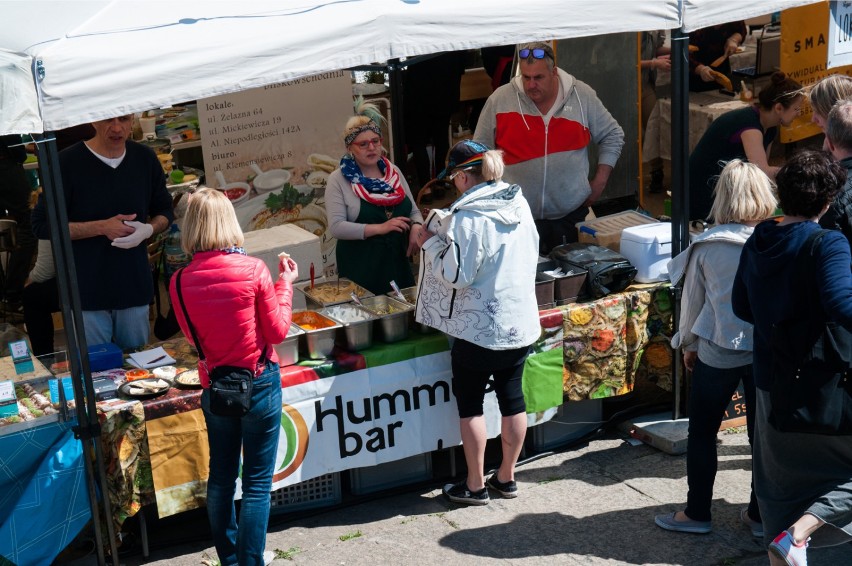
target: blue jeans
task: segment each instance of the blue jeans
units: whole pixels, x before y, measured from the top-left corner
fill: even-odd
[[[122,350],[132,350],[147,344],[150,330],[149,311],[149,305],[143,305],[124,309],[112,310],[82,311],[86,341],[88,345],[102,344],[114,342]]]
[[[282,415],[281,381],[278,364],[267,362],[265,371],[253,381],[252,405],[248,414],[241,418],[221,417],[210,413],[210,392],[206,388],[202,393],[201,403],[207,426],[210,457],[207,493],[207,510],[214,543],[221,565],[262,566],[270,507],[270,495]],[[234,497],[237,477],[242,474],[242,499],[238,521],[235,512]],[[240,463],[241,450],[243,458],[241,470]]]
[[[697,521],[710,521],[712,493],[717,469],[717,436],[726,409],[741,380],[742,381],[747,409],[746,417],[749,445],[753,443],[756,407],[754,379],[751,365],[725,369],[711,367],[697,359],[693,373],[688,405],[689,417],[687,460],[688,490],[686,516]],[[754,520],[761,521],[752,478],[750,501],[748,507],[748,515]]]

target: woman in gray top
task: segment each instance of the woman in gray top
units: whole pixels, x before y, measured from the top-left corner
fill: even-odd
[[[382,118],[372,106],[359,101],[356,110],[359,114],[349,119],[344,130],[343,139],[348,153],[340,160],[340,167],[329,176],[325,194],[329,231],[338,240],[336,249],[338,273],[376,294],[383,294],[391,290],[390,281],[394,280],[401,287],[414,286],[414,278],[409,256],[419,251],[418,236],[423,220],[401,171],[384,156],[381,131],[378,122]]]
[[[752,370],[753,326],[736,317],[731,308],[731,291],[743,246],[752,233],[755,225],[773,214],[776,204],[769,178],[755,165],[735,158],[724,167],[714,190],[715,194],[711,214],[720,223],[696,238],[686,251],[671,260],[669,272],[673,283],[683,282],[679,328],[672,341],[673,348],[682,347],[684,364],[693,375],[689,396],[689,422],[687,456],[688,491],[686,508],[681,511],[656,516],[655,523],[662,528],[676,532],[707,533],[711,531],[711,504],[717,466],[716,439],[726,408],[741,381],[743,385],[747,410],[746,414],[749,443],[753,441],[755,416],[755,384]],[[756,497],[752,488],[749,506],[741,510],[740,517],[757,539],[763,536],[763,527]]]

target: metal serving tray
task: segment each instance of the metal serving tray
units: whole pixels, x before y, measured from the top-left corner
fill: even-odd
[[[300,337],[305,333],[295,324],[291,324],[287,336],[283,342],[274,346],[274,349],[278,357],[280,366],[287,366],[296,364],[299,360],[299,347]]]
[[[415,317],[415,308],[409,313],[409,326],[418,330],[422,333],[432,333],[437,331],[436,329],[427,325],[421,323],[417,323]],[[417,286],[413,286],[400,289],[400,290],[403,295],[405,302],[416,308]],[[395,292],[390,292],[385,295],[393,299],[399,300],[399,299]]]
[[[304,333],[302,343],[303,349],[310,359],[324,359],[330,355],[334,347],[337,330],[343,327],[340,323],[313,311],[298,311],[293,313],[293,321]],[[311,323],[319,322],[324,326],[315,329]]]
[[[300,292],[304,295],[306,304],[309,309],[318,309],[339,304],[352,302],[351,292],[355,291],[359,298],[371,297],[375,295],[347,278],[339,278],[340,293],[336,293],[336,289],[338,285],[338,281],[328,281],[320,283],[316,283],[313,291],[308,282],[294,286]]]
[[[368,298],[362,299],[362,303],[365,308],[374,314],[379,317],[379,324],[382,331],[382,337],[384,342],[394,342],[405,339],[408,335],[409,319],[410,314],[415,308],[410,304],[382,295]],[[388,313],[389,309],[393,311]]]
[[[371,347],[373,343],[373,336],[374,322],[378,317],[368,310],[353,304],[340,304],[321,309],[317,312],[329,318],[338,322],[342,325],[342,331],[338,332],[339,341],[347,350],[358,351]]]

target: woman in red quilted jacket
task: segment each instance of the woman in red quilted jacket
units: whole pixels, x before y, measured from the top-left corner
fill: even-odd
[[[178,278],[182,300],[207,363],[199,362],[199,373],[203,387],[201,402],[207,426],[210,456],[207,495],[208,516],[214,542],[221,565],[258,566],[271,563],[273,552],[264,552],[270,504],[270,492],[279,436],[282,408],[279,366],[273,346],[285,340],[291,322],[292,282],[299,276],[296,264],[290,258],[280,261],[278,276],[274,282],[263,261],[246,255],[242,247],[244,238],[231,203],[220,191],[203,189],[191,195],[182,230],[182,248],[194,258],[179,277],[172,277],[170,292],[173,304],[179,304]],[[244,417],[224,417],[211,413],[208,370],[223,365],[254,369],[251,408]],[[238,519],[235,513],[234,498],[242,453],[242,501]],[[181,308],[176,308],[180,328],[190,340],[193,335]]]

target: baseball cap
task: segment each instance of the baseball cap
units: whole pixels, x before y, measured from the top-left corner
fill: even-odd
[[[458,142],[449,152],[448,161],[446,168],[438,174],[437,179],[443,179],[455,169],[473,166],[477,166],[482,164],[482,157],[485,152],[490,151],[488,147],[481,143],[469,139]]]

